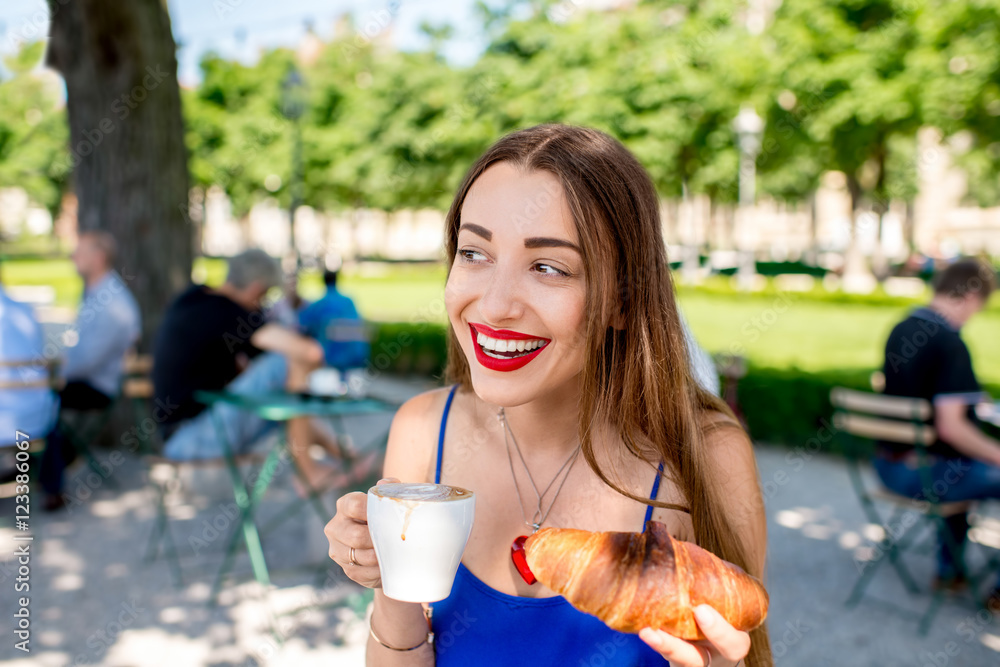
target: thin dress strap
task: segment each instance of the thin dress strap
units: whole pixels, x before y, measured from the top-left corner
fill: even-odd
[[[650,496],[650,500],[655,500],[657,497],[664,466],[662,460],[658,467],[658,472],[655,479]],[[654,507],[648,504],[643,525],[643,532],[645,529],[646,524],[651,520]]]
[[[437,454],[435,478],[435,484],[439,484],[441,479],[441,475],[446,424],[454,396],[458,387],[457,383],[452,388],[448,396],[443,412],[440,427]]]

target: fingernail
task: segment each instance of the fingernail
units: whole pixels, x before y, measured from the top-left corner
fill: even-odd
[[[660,644],[660,638],[658,634],[651,628],[647,628],[640,629],[640,635],[643,640],[650,644]]]
[[[715,615],[710,607],[705,605],[701,605],[695,608],[694,613],[699,626],[706,629],[710,627],[715,621]]]

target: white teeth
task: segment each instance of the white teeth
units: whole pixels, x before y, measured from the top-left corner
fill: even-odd
[[[509,353],[513,352],[524,353],[530,352],[544,346],[545,342],[539,339],[531,340],[493,339],[480,332],[477,332],[476,339],[476,343],[486,351],[500,353]],[[497,358],[511,358],[492,354],[488,355]]]

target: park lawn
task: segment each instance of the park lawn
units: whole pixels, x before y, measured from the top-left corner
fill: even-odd
[[[912,308],[807,302],[785,301],[776,297],[766,298],[756,297],[734,298],[686,292],[680,298],[681,307],[699,344],[711,352],[727,352],[745,355],[757,365],[781,368],[798,368],[810,371],[881,367],[885,341],[894,325]],[[977,315],[963,329],[963,337],[970,349],[977,373],[981,381],[996,384],[1000,383],[1000,318],[995,310]]]
[[[682,309],[699,343],[710,352],[742,353],[758,365],[779,368],[798,368],[809,371],[881,367],[884,342],[893,325],[904,317],[910,306],[873,306],[861,304],[796,301],[792,292],[783,297],[758,295],[732,296],[685,290],[678,296]],[[355,300],[362,315],[371,321],[446,322],[443,299],[445,272],[442,266],[363,264],[341,275],[340,289]],[[49,285],[55,289],[55,305],[72,307],[79,299],[81,284],[69,260],[19,260],[0,263],[4,285]],[[970,348],[979,378],[985,382],[1000,385],[1000,311],[995,307],[973,319],[962,332]],[[194,278],[218,286],[225,278],[225,260],[199,258],[195,264]],[[305,272],[300,280],[301,291],[306,299],[318,298],[324,289],[318,272]]]

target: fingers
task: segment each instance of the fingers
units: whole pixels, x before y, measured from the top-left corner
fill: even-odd
[[[706,663],[705,649],[701,649],[695,645],[663,631],[650,628],[643,628],[638,635],[641,639],[670,662],[671,667],[704,667]]]
[[[337,501],[336,506],[337,513],[335,519],[341,516],[356,522],[367,523],[367,494],[363,492],[352,492],[340,497]]]
[[[736,664],[748,654],[750,646],[749,634],[736,629],[712,607],[708,605],[700,605],[694,609],[695,620],[706,638],[705,642],[692,643],[681,639],[661,630],[645,628],[640,631],[639,635],[642,640],[668,660],[675,667],[704,667],[709,661],[705,651],[710,651],[716,667],[721,667],[723,659],[727,665]]]
[[[387,483],[398,483],[401,481],[397,478],[391,477],[381,479],[377,482],[376,486]]]
[[[706,639],[720,655],[728,660],[737,661],[746,656],[750,650],[751,641],[748,633],[737,630],[711,606],[702,604],[694,609],[695,619]]]

